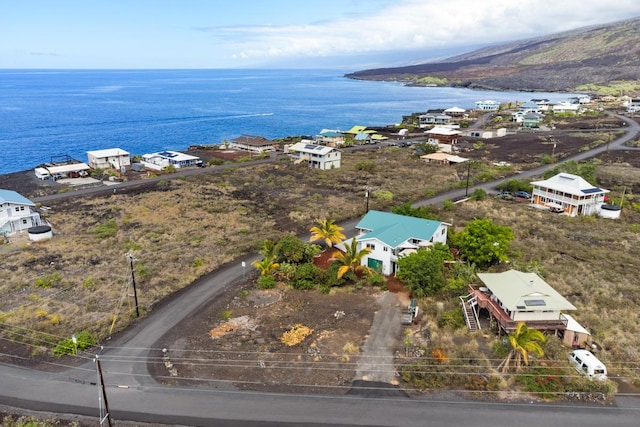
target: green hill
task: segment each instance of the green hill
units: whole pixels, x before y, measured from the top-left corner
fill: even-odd
[[[631,93],[640,90],[640,17],[609,24],[587,27],[571,31],[484,48],[439,62],[401,67],[364,70],[345,75],[350,78],[368,80],[402,81],[412,85],[439,85],[502,90],[551,91],[602,90],[602,86],[615,87],[617,91]]]

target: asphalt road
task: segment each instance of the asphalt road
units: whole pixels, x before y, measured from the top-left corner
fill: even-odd
[[[174,326],[222,293],[231,284],[242,279],[246,272],[241,263],[247,265],[258,256],[254,255],[239,260],[195,282],[166,304],[156,308],[144,319],[135,324],[123,334],[107,342],[99,357],[102,365],[112,419],[154,423],[202,426],[291,426],[336,425],[340,426],[473,425],[478,427],[512,425],[527,427],[552,426],[637,426],[640,413],[640,398],[618,396],[613,406],[588,406],[580,403],[570,404],[503,403],[402,397],[322,396],[292,395],[216,390],[205,387],[166,387],[156,383],[147,372],[147,361],[162,354],[159,349],[151,350],[157,341]],[[34,410],[85,415],[98,417],[99,390],[94,355],[82,354],[86,363],[54,373],[0,364],[0,404]],[[619,117],[627,122],[627,134],[609,144],[609,149],[619,149],[626,142],[636,137],[640,130],[640,124],[625,117]],[[466,189],[460,189],[420,202],[426,205],[463,197]],[[571,157],[577,161],[606,151],[606,146]],[[526,178],[541,174],[551,165],[520,173],[517,178]],[[498,181],[473,187],[493,191]],[[352,231],[358,218],[342,224],[348,232]]]

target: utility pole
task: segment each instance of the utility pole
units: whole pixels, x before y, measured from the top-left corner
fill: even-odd
[[[364,213],[368,213],[369,209],[369,190],[367,186],[365,189],[365,190],[366,208],[366,212]]]
[[[470,175],[470,171],[471,161],[468,160],[467,163],[467,171],[466,184],[465,193],[465,197],[468,196],[469,182]]]
[[[138,302],[136,285],[134,271],[133,262],[138,260],[131,255],[131,253],[127,253],[125,256],[129,259],[130,263],[130,267],[131,279],[134,293],[134,297],[136,313],[136,317],[139,317],[139,307]]]
[[[102,426],[106,418],[109,427],[112,427],[112,423],[109,410],[107,396],[103,376],[101,365],[98,355],[96,355],[94,360],[96,363],[97,370],[100,382],[101,391],[101,395],[99,394],[100,421],[100,426]],[[104,401],[104,405],[106,414],[103,418],[102,414],[102,408],[101,401]]]

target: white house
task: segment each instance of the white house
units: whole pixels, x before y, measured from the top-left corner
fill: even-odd
[[[120,171],[128,169],[131,164],[130,153],[118,148],[114,148],[108,149],[90,151],[87,152],[88,162],[89,166],[94,169],[107,169],[111,168]]]
[[[640,112],[640,98],[633,98],[632,100],[631,98],[627,104],[627,112],[631,113]]]
[[[500,105],[498,102],[491,100],[487,100],[485,101],[476,101],[475,104],[475,108],[476,110],[487,111],[496,111],[498,110]]]
[[[427,113],[428,114],[423,114],[418,117],[419,121],[419,127],[422,128],[430,127],[436,125],[447,125],[451,121],[451,117],[445,114]]]
[[[471,306],[487,310],[490,317],[499,327],[502,331],[509,333],[516,329],[518,323],[523,322],[529,327],[545,331],[564,331],[568,323],[567,317],[563,315],[561,311],[573,311],[577,309],[547,283],[535,273],[528,273],[515,270],[510,270],[500,273],[477,273],[478,277],[482,283],[481,287],[472,290]]]
[[[446,243],[448,224],[442,222],[372,210],[364,216],[356,226],[357,233],[358,249],[368,248],[372,251],[362,259],[362,265],[366,265],[386,275],[396,274],[397,269],[397,261],[399,257],[415,252],[417,249],[431,246],[436,243]]]
[[[455,106],[444,110],[444,114],[451,117],[464,117],[466,114],[466,110],[462,108]]]
[[[560,173],[546,180],[531,182],[533,187],[532,196],[532,203],[538,205],[553,209],[561,209],[567,214],[571,216],[584,215],[593,215],[598,213],[605,200],[605,194],[609,192],[608,190],[595,187],[579,176],[566,173]]]
[[[579,110],[580,106],[580,104],[568,102],[569,101],[561,101],[558,103],[553,105],[551,110],[555,113],[572,113],[577,114]]]
[[[176,168],[200,165],[202,161],[198,157],[174,151],[164,151],[150,154],[143,154],[141,163],[147,168],[154,170],[161,170],[172,164]]]
[[[310,144],[310,141],[304,140],[288,147],[287,151],[297,164],[303,161],[307,161],[310,167],[324,170],[338,168],[341,166],[341,151],[333,147]]]
[[[39,213],[35,209],[35,203],[16,192],[11,190],[0,189],[0,234],[8,235],[17,232],[22,231],[35,226],[41,225],[41,221]]]

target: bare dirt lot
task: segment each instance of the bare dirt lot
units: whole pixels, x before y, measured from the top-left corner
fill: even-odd
[[[343,394],[350,390],[354,381],[358,359],[362,353],[361,347],[369,332],[374,315],[380,308],[377,302],[381,293],[390,291],[395,296],[390,300],[396,304],[408,304],[408,293],[397,279],[389,277],[384,288],[338,288],[325,295],[316,290],[297,291],[285,286],[264,290],[256,289],[252,281],[236,286],[188,322],[184,322],[166,335],[155,347],[169,349],[163,356],[172,363],[169,370],[166,362],[150,364],[150,371],[159,381],[169,385],[181,384],[204,385],[226,389],[232,388],[284,392]],[[296,345],[287,345],[282,340],[284,334],[298,325],[309,328],[309,335]],[[326,250],[313,263],[322,268],[328,268],[333,250]]]

